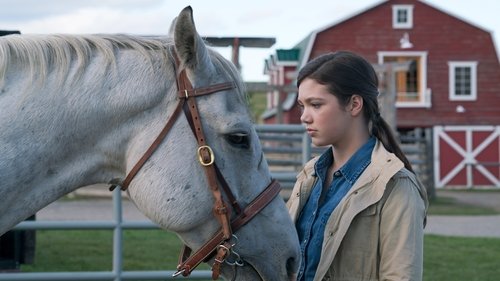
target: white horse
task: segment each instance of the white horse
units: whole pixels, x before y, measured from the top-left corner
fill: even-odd
[[[179,69],[185,69],[187,76],[195,88],[226,82],[233,82],[235,87],[196,98],[206,140],[214,152],[215,162],[239,204],[244,207],[260,194],[271,181],[271,176],[248,110],[242,81],[235,67],[205,44],[195,29],[191,7],[186,7],[172,24],[171,31],[173,38],[137,37],[126,35],[17,35],[0,38],[0,235],[55,200],[80,187],[124,178],[155,139],[171,115],[178,102],[176,75]],[[211,211],[214,201],[203,167],[198,160],[198,144],[184,114],[180,114],[163,141],[132,180],[127,191],[131,199],[144,214],[165,229],[176,233],[187,246],[197,250],[221,228]],[[278,196],[236,233],[237,243],[231,253],[239,254],[245,265],[238,270],[237,280],[289,280],[294,278],[299,262],[299,248],[295,230],[282,199]],[[233,268],[223,264],[220,274],[225,278],[233,278]],[[179,62],[177,68],[173,56],[176,52]]]

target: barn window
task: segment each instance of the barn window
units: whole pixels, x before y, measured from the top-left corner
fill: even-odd
[[[393,28],[398,29],[405,29],[412,28],[413,26],[413,5],[393,5],[392,8],[392,18]]]
[[[386,83],[384,86],[387,90],[394,89],[396,96],[396,105],[399,107],[430,107],[430,89],[427,88],[427,52],[379,52],[379,63],[385,73],[382,83]],[[390,81],[389,72],[394,72],[393,81]],[[394,83],[390,85],[388,83]]]
[[[477,62],[449,62],[449,99],[453,101],[473,101],[477,99]]]

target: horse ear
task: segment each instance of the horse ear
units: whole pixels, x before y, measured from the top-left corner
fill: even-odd
[[[176,25],[177,17],[175,17],[171,24],[169,29],[168,36],[172,38],[174,37],[175,25]]]
[[[204,42],[197,32],[194,22],[191,7],[188,6],[182,10],[176,19],[173,27],[175,47],[180,60],[187,68],[192,70],[196,68],[205,68],[210,67],[211,62],[209,57],[207,48]]]

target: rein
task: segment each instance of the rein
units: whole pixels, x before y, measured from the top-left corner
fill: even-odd
[[[212,267],[212,277],[214,281],[219,277],[221,264],[225,262],[231,265],[244,266],[239,254],[232,249],[237,243],[237,238],[233,233],[250,221],[278,195],[281,189],[279,183],[273,179],[269,185],[249,204],[244,209],[240,206],[216,164],[214,152],[207,143],[203,130],[200,116],[195,97],[212,94],[221,91],[233,89],[237,86],[232,82],[227,82],[194,89],[188,78],[185,69],[177,70],[180,64],[176,53],[172,50],[175,63],[174,67],[178,73],[176,78],[178,101],[177,106],[158,136],[130,171],[124,180],[112,179],[110,191],[114,190],[118,185],[124,192],[136,175],[162,142],[178,118],[179,114],[183,110],[198,143],[197,153],[199,162],[204,168],[205,175],[207,179],[209,188],[212,193],[214,200],[213,213],[221,226],[220,230],[199,249],[191,255],[192,250],[188,246],[184,245],[180,255],[176,273],[172,274],[174,277],[182,274],[186,278],[198,265],[207,260],[215,253],[214,263]],[[220,184],[231,206],[228,206],[224,200],[219,185]],[[225,259],[233,254],[238,260],[231,262]],[[236,216],[231,220],[233,209]],[[233,237],[236,241],[232,244]]]

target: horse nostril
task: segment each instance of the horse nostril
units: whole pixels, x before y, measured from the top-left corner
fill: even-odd
[[[287,273],[289,280],[294,281],[295,281],[297,277],[297,273],[299,265],[298,264],[296,259],[292,257],[288,259],[286,263],[286,267]]]

